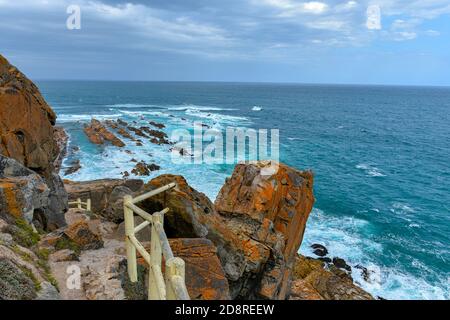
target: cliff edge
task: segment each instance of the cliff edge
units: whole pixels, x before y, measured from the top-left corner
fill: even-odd
[[[54,167],[54,163],[61,151],[56,141],[54,133],[55,129],[56,115],[44,99],[36,86],[27,77],[0,55],[0,154],[6,157],[14,159],[22,165],[40,175],[44,180],[50,190],[48,204],[34,212],[34,219],[39,222],[41,227],[45,229],[56,229],[64,224],[64,213],[67,209],[67,196],[63,184]],[[11,197],[7,198],[0,187],[0,196],[6,205],[8,211],[18,211],[14,206],[18,203]]]

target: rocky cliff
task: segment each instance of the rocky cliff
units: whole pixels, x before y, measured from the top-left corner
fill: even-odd
[[[232,298],[285,299],[289,293],[292,267],[303,237],[307,219],[314,203],[313,188],[313,176],[311,172],[299,171],[279,163],[279,171],[269,175],[264,175],[264,169],[270,166],[269,162],[237,165],[231,178],[227,180],[214,204],[203,194],[190,187],[182,177],[167,175],[161,176],[146,184],[146,190],[154,189],[171,182],[177,182],[177,188],[163,195],[147,200],[141,206],[149,212],[159,211],[167,205],[172,210],[167,214],[165,227],[169,237],[209,238],[217,247],[219,257],[228,279]]]
[[[50,229],[56,228],[64,224],[64,213],[67,208],[67,196],[60,178],[55,171],[54,164],[58,158],[61,151],[54,137],[56,115],[46,102],[35,85],[23,74],[0,55],[0,155],[13,159],[42,177],[50,191],[48,195],[48,203],[34,212],[34,219],[40,222],[42,227]],[[16,202],[3,187],[0,191],[7,200],[4,205],[8,206],[7,210],[14,212],[22,210],[16,206]]]

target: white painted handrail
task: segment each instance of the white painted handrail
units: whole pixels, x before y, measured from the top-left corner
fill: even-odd
[[[166,208],[162,211],[150,214],[135,205],[136,204],[164,192],[176,187],[176,183],[172,183],[161,188],[157,189],[135,198],[128,196],[124,196],[124,212],[127,256],[128,266],[128,272],[131,282],[137,282],[137,264],[136,253],[138,251],[149,267],[148,300],[190,300],[185,281],[185,263],[182,259],[174,257],[172,250],[163,226],[164,220],[164,216],[170,209]],[[136,238],[136,234],[145,228],[150,225],[151,233],[150,254],[145,248]],[[134,218],[135,213],[146,221],[135,227]],[[163,256],[165,263],[165,273],[162,272],[162,268]]]
[[[86,202],[81,202],[83,201],[79,198],[76,200],[78,201],[70,202],[67,204],[70,206],[76,205],[78,209],[87,211],[91,211],[91,199],[87,199]],[[83,207],[84,205],[84,209]]]

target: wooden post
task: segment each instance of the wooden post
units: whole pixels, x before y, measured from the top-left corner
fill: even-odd
[[[157,275],[154,271],[155,267],[161,269],[162,261],[162,250],[160,241],[158,233],[155,229],[155,223],[161,223],[161,215],[157,214],[153,214],[153,224],[151,230],[151,249],[150,253],[151,257],[151,266],[149,269],[149,291],[148,296],[149,300],[160,300],[160,291],[158,286],[158,282]]]
[[[177,300],[186,298],[181,297],[177,296],[177,293],[175,289],[172,285],[172,277],[177,276],[181,278],[184,285],[185,281],[185,261],[180,258],[173,258],[166,262],[166,270],[165,274],[166,274],[165,278],[166,283],[167,297],[168,300]]]
[[[87,211],[91,211],[91,199],[89,199],[91,198],[87,199],[86,203]]]
[[[129,237],[134,235],[135,224],[134,223],[134,214],[132,210],[128,208],[126,204],[132,200],[132,196],[128,195],[124,197],[124,214],[125,224],[126,244],[127,256],[128,272],[130,279],[130,281],[134,283],[137,282],[137,266],[136,253],[136,249],[130,240]]]
[[[81,204],[81,200],[79,197],[77,200],[77,207],[78,209],[82,209]]]

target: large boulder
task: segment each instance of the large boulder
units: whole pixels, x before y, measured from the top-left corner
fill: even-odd
[[[67,197],[59,177],[55,172],[54,163],[60,153],[54,134],[54,127],[56,120],[56,115],[44,99],[35,85],[16,68],[0,55],[0,154],[15,160],[42,176],[50,190],[48,205],[42,213],[41,220],[45,221],[47,228],[51,229],[64,225],[64,213],[67,209]]]
[[[106,219],[113,222],[119,222],[123,221],[123,197],[126,195],[132,195],[140,191],[145,183],[141,180],[125,179],[126,180],[114,179],[106,179],[102,180],[97,180],[81,182],[75,182],[67,180],[64,181],[65,187],[69,196],[69,201],[75,201],[79,198],[86,202],[86,199],[91,199],[92,203],[92,211],[102,216]]]
[[[200,300],[230,300],[230,295],[228,282],[217,254],[217,250],[211,241],[204,239],[170,239],[170,244],[175,256],[183,259],[186,264],[186,285],[191,299]]]
[[[17,218],[26,220],[31,223],[34,217],[37,212],[43,212],[49,204],[49,195],[50,191],[42,177],[33,171],[25,167],[15,160],[0,155],[0,216],[12,222]]]
[[[303,238],[306,223],[314,203],[313,189],[313,174],[308,171],[299,171],[282,164],[267,162],[256,162],[254,163],[237,165],[231,178],[227,180],[216,200],[215,205],[203,194],[190,187],[182,177],[167,175],[161,176],[149,182],[145,187],[146,191],[155,189],[171,182],[177,182],[177,187],[158,196],[147,200],[140,204],[147,212],[156,212],[168,206],[171,210],[166,216],[165,223],[166,232],[170,237],[204,237],[210,239],[217,247],[220,260],[230,284],[231,298],[285,299],[289,291],[292,267]],[[274,166],[277,170],[273,171]]]

